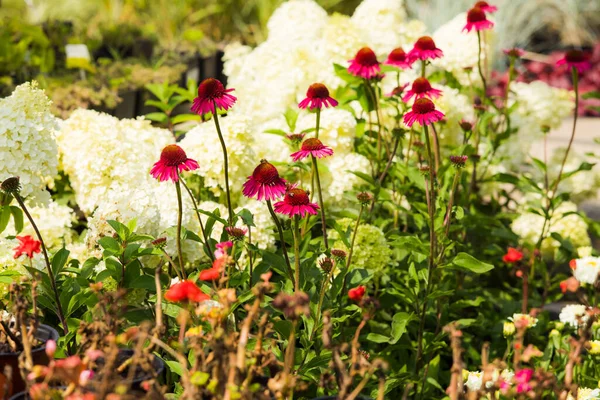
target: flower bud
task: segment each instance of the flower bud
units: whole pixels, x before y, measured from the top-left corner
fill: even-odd
[[[459,168],[464,168],[467,160],[468,160],[468,156],[464,155],[457,156],[452,154],[449,158],[454,167]]]
[[[57,347],[56,342],[53,340],[51,339],[46,342],[45,351],[49,358],[53,358]]]
[[[370,193],[364,192],[362,192],[357,194],[357,198],[360,203],[364,206],[364,205],[368,205],[373,199],[373,197]]]
[[[555,337],[560,337],[561,334],[560,333],[557,329],[552,329],[549,334],[549,336],[550,338]]]
[[[555,322],[554,326],[556,327],[554,328],[560,332],[562,332],[565,326],[566,325],[562,322]]]
[[[20,182],[20,178],[18,177],[9,177],[0,184],[0,189],[5,192],[11,194],[17,193],[20,191],[21,187]]]
[[[503,334],[505,338],[507,338],[513,336],[516,330],[516,328],[513,322],[505,322],[503,328]]]

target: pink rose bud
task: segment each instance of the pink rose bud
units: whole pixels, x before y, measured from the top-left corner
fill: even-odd
[[[54,358],[54,356],[56,349],[56,343],[55,341],[50,339],[46,343],[45,351],[49,358]]]

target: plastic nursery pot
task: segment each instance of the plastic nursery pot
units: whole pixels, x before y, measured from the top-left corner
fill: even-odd
[[[313,400],[339,400],[339,397],[335,396],[322,396],[324,397],[320,397],[312,399]],[[373,400],[369,398],[361,396],[357,396],[356,399],[357,400]]]
[[[9,398],[11,399],[8,400],[25,400],[29,399],[29,397],[26,392],[23,391],[16,394]]]
[[[140,370],[136,370],[135,376],[131,382],[130,387],[132,391],[142,390],[141,387],[142,382],[153,378],[154,375],[146,371]],[[163,373],[165,369],[165,365],[164,361],[157,356],[153,355],[152,365],[156,375],[156,377],[160,377]],[[130,349],[120,349],[117,360],[117,365],[121,365],[134,355],[134,351]],[[128,369],[124,369],[126,370],[121,373],[123,380],[119,382],[122,384],[127,377],[128,373]]]
[[[9,353],[0,353],[0,371],[4,371],[5,367],[10,366],[12,370],[12,380],[8,386],[8,396],[23,391],[26,386],[22,378],[19,370],[18,359],[21,353],[22,352],[11,352]],[[32,360],[35,365],[48,365],[49,360],[45,352],[45,344],[50,339],[57,341],[59,337],[58,331],[48,325],[40,324],[35,335],[36,339],[37,339],[44,344],[32,350]]]

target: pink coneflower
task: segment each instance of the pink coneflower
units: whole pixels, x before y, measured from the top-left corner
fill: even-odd
[[[426,98],[416,99],[412,107],[412,110],[404,115],[404,122],[407,126],[411,127],[415,122],[419,122],[420,125],[428,125],[441,120],[445,115],[439,111],[435,109],[434,103],[430,100]]]
[[[390,52],[384,64],[394,66],[403,69],[407,69],[411,68],[411,63],[406,52],[401,47],[395,49]]]
[[[338,105],[338,102],[329,95],[329,91],[325,85],[321,83],[315,83],[310,85],[307,91],[306,95],[307,97],[298,104],[299,108],[304,109],[308,108],[313,109],[320,109],[330,107],[334,107]]]
[[[413,62],[416,60],[425,60],[439,58],[443,56],[442,50],[436,47],[434,40],[429,36],[423,36],[417,40],[413,48],[408,54],[408,58]]]
[[[228,235],[235,240],[239,240],[243,238],[247,233],[249,229],[242,227],[235,227],[227,226],[229,227],[225,227],[225,229]]]
[[[317,215],[319,207],[316,203],[311,203],[308,192],[302,189],[294,187],[292,187],[287,190],[283,200],[274,204],[274,210],[278,213],[290,216],[290,217],[298,215],[302,217],[306,216],[306,214]]]
[[[435,98],[439,98],[442,94],[441,90],[435,89],[433,88],[427,78],[421,77],[415,79],[410,90],[406,92],[402,100],[407,103],[414,95],[416,100],[425,97],[427,97],[431,99]]]
[[[379,74],[380,70],[380,64],[373,50],[368,47],[362,47],[356,54],[355,59],[349,60],[350,64],[348,70],[352,75],[368,79],[375,77]]]
[[[227,110],[233,106],[236,101],[236,97],[230,94],[234,89],[225,89],[222,83],[216,79],[212,78],[208,78],[201,82],[198,88],[198,95],[194,100],[190,110],[200,115],[207,113],[215,113],[217,109]]]
[[[261,163],[254,169],[252,174],[244,184],[243,187],[243,195],[247,197],[254,198],[254,197],[258,200],[273,200],[285,194],[286,190],[286,181],[280,177],[277,168],[264,159],[259,162]]]
[[[475,3],[474,8],[476,7],[481,9],[482,10],[487,13],[493,13],[497,11],[499,9],[495,6],[491,5],[487,2],[485,1],[479,1]]]
[[[523,49],[515,47],[514,48],[508,49],[504,49],[503,52],[506,55],[510,57],[517,58],[521,58],[526,53]]]
[[[195,160],[188,158],[184,150],[176,144],[165,146],[161,153],[160,160],[156,162],[150,172],[152,176],[162,182],[169,180],[176,182],[179,180],[179,172],[184,171],[190,171],[198,169],[199,165]]]
[[[523,369],[517,372],[516,372],[514,376],[514,380],[516,385],[516,393],[525,393],[531,391],[532,387],[530,383],[534,372],[532,369]]]
[[[566,53],[564,57],[557,61],[556,66],[568,65],[569,69],[575,68],[580,74],[590,69],[591,69],[592,65],[585,53],[579,50],[571,50]]]
[[[407,83],[404,84],[396,87],[391,92],[386,95],[388,97],[401,97],[404,92],[404,90],[410,85]]]
[[[332,149],[324,145],[319,139],[315,138],[309,138],[304,141],[301,146],[300,150],[290,155],[295,162],[308,157],[312,155],[317,158],[323,158],[327,156],[331,156],[333,153]]]
[[[493,28],[494,24],[493,22],[488,20],[484,11],[481,8],[475,7],[468,11],[467,16],[467,22],[463,30],[469,32],[473,29],[477,31],[481,31],[491,29]]]

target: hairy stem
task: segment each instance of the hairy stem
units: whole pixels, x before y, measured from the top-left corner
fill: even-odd
[[[228,222],[230,226],[233,226],[234,215],[231,200],[229,184],[228,161],[227,149],[222,133],[219,122],[216,103],[214,103],[214,110],[213,115],[216,128],[223,152],[224,166],[225,181],[226,193],[228,212],[229,217]]]

